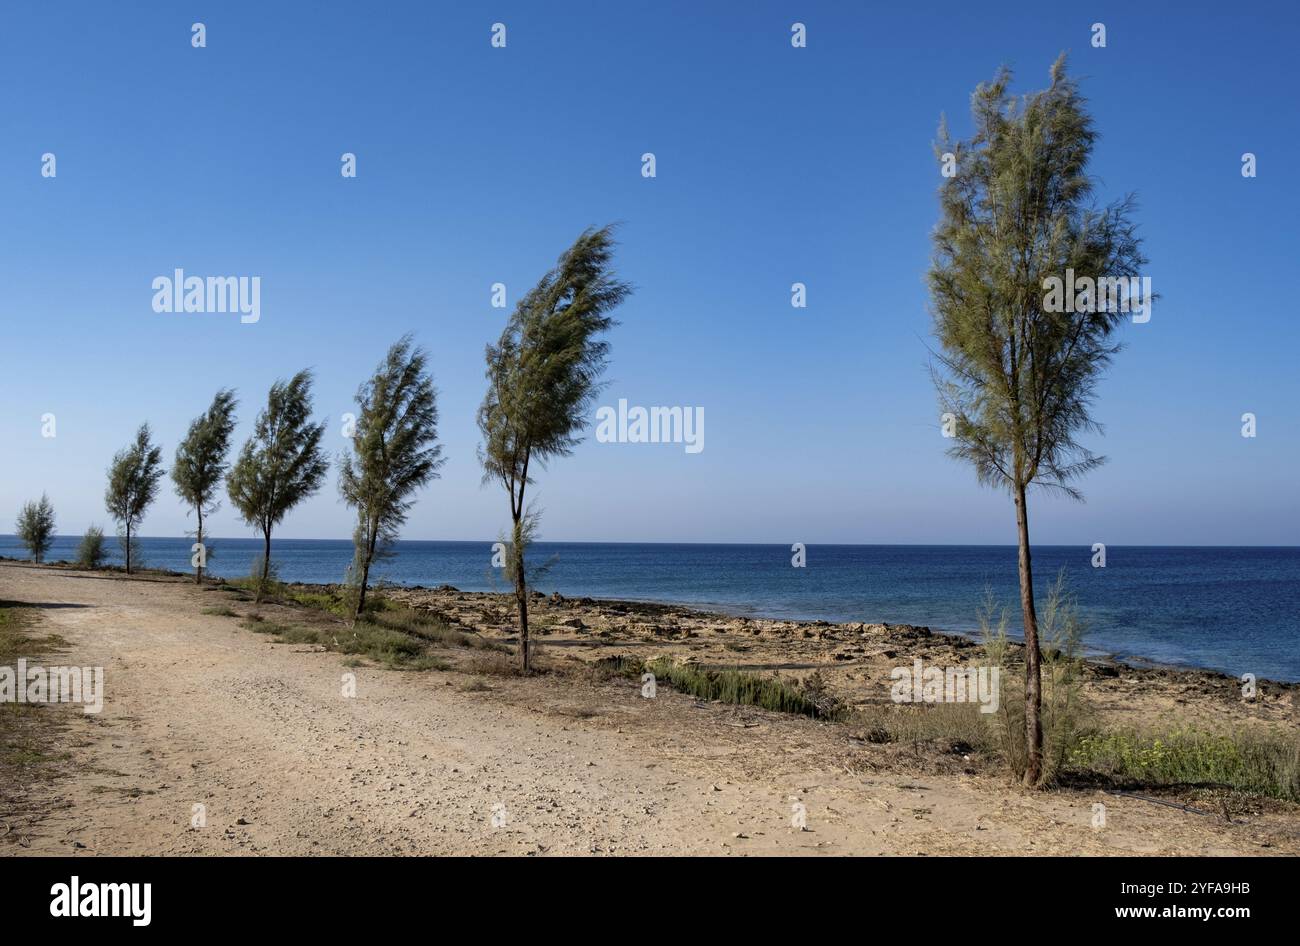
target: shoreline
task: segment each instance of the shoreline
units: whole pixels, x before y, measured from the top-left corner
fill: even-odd
[[[533,590],[531,600],[560,600],[566,602],[590,602],[594,606],[620,606],[630,610],[695,615],[702,619],[756,622],[815,628],[879,627],[920,630],[927,634],[962,642],[958,647],[981,646],[979,632],[909,623],[859,620],[833,621],[821,618],[779,617],[755,607],[743,609],[722,604],[679,601],[668,598],[600,598],[587,595],[561,595],[558,591],[548,595]],[[1128,655],[1089,646],[1085,637],[1081,643],[1083,659],[1087,665],[1143,672],[1204,675],[1241,685],[1240,677],[1216,667],[1163,661],[1134,654]],[[379,581],[372,585],[372,591],[395,593],[399,599],[406,593],[453,594],[508,600],[514,595],[510,591],[464,590],[452,585],[388,584]],[[39,566],[29,561],[0,555],[0,562],[12,565],[79,570],[75,563],[65,560],[44,562]],[[132,576],[154,575],[177,579],[192,578],[192,573],[163,568],[145,568],[135,571]],[[317,589],[337,589],[343,586],[339,582],[285,581],[286,586]],[[1300,689],[1300,681],[1257,676],[1256,683],[1290,689]],[[1009,627],[1006,635],[1014,648],[1023,648],[1022,633]],[[99,569],[107,573],[125,576],[121,566],[111,565]],[[226,583],[236,579],[231,577],[205,576],[205,580]],[[342,540],[303,540],[329,542]]]

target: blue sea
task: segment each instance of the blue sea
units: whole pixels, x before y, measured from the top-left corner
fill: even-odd
[[[988,590],[1007,608],[1013,633],[1019,632],[1017,553],[1014,546],[880,546],[808,545],[806,567],[792,568],[789,545],[538,543],[533,547],[531,562],[550,566],[534,583],[544,593],[680,603],[734,614],[806,620],[912,623],[952,632],[976,632],[978,610]],[[1108,547],[1106,568],[1093,568],[1090,546],[1034,548],[1036,586],[1041,598],[1062,568],[1085,617],[1087,650],[1133,661],[1197,667],[1300,683],[1300,547]],[[406,541],[377,570],[378,576],[397,584],[433,586],[448,584],[467,591],[507,590],[498,570],[491,569],[491,542]],[[341,582],[352,555],[349,540],[275,540],[272,556],[284,581]],[[261,547],[261,539],[213,539],[208,566],[215,576],[246,576]],[[150,567],[189,571],[190,538],[143,538],[143,560]],[[78,536],[59,536],[48,560],[74,559]],[[27,557],[15,536],[0,536],[0,556]],[[116,541],[108,540],[118,562]]]

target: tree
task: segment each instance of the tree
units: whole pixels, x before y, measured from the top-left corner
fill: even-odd
[[[152,444],[150,426],[145,422],[137,431],[135,442],[115,455],[108,471],[109,482],[105,497],[107,511],[118,522],[125,559],[127,575],[131,573],[133,545],[132,534],[142,521],[146,510],[156,497],[158,482],[164,472],[161,463],[161,448]]]
[[[354,533],[356,578],[360,587],[354,603],[353,621],[363,612],[371,565],[394,542],[412,504],[411,494],[435,476],[443,461],[440,446],[436,445],[438,416],[434,384],[426,369],[428,354],[407,335],[392,346],[374,374],[357,392],[356,400],[360,410],[352,440],[352,453],[341,456],[339,490],[345,502],[357,510],[358,522]]]
[[[35,562],[39,564],[52,544],[55,533],[55,513],[47,495],[43,493],[39,501],[29,501],[21,507],[16,523],[16,533],[31,553]]]
[[[1101,433],[1089,410],[1099,378],[1119,347],[1111,339],[1123,318],[1120,306],[1061,306],[1053,304],[1044,290],[1069,270],[1092,277],[1134,278],[1145,262],[1131,217],[1135,204],[1131,195],[1097,209],[1087,168],[1097,135],[1075,81],[1067,76],[1063,56],[1051,67],[1049,88],[1018,99],[1007,93],[1011,75],[1003,68],[989,84],[980,84],[971,100],[975,133],[969,141],[953,142],[942,124],[936,152],[955,156],[956,175],[945,179],[940,192],[941,218],[934,234],[934,259],[928,277],[935,334],[942,350],[933,372],[942,411],[950,416],[955,442],[948,453],[973,465],[980,483],[1009,491],[1014,501],[1018,533],[1018,570],[1026,655],[1025,734],[1028,748],[1024,784],[1038,785],[1042,771],[1041,660],[1030,548],[1027,492],[1032,486],[1083,499],[1072,482],[1105,461],[1077,441],[1079,433]]]
[[[196,583],[201,583],[205,554],[203,527],[204,516],[214,513],[221,506],[217,491],[227,471],[226,457],[235,423],[234,411],[237,404],[233,390],[223,389],[218,391],[207,411],[192,422],[185,439],[178,445],[171,474],[178,496],[195,511],[197,519],[196,541],[201,549],[195,576]]]
[[[270,389],[267,407],[258,416],[253,434],[245,444],[226,481],[230,499],[246,523],[260,530],[265,542],[256,600],[260,600],[270,577],[271,538],[273,529],[294,506],[317,491],[329,466],[320,449],[326,424],[310,424],[312,375],[309,369],[295,375],[289,382],[277,381]]]
[[[609,344],[598,337],[615,324],[609,315],[631,292],[630,286],[616,279],[610,267],[613,250],[612,227],[585,230],[557,263],[518,303],[497,343],[486,348],[488,389],[477,416],[483,439],[478,455],[484,470],[484,482],[498,480],[509,493],[512,528],[506,572],[514,584],[520,632],[520,659],[525,672],[531,668],[527,605],[526,548],[535,532],[539,514],[527,506],[525,494],[534,471],[556,457],[567,456],[581,440],[578,434],[600,387],[598,381],[607,363]]]

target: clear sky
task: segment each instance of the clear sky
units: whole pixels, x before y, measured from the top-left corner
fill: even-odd
[[[1013,506],[946,455],[926,365],[929,324],[924,283],[940,180],[930,147],[941,112],[966,135],[970,92],[1004,63],[1015,69],[1018,92],[1043,87],[1053,58],[1067,50],[1102,132],[1094,167],[1103,200],[1135,190],[1157,302],[1150,323],[1125,327],[1126,348],[1102,383],[1095,413],[1107,432],[1089,443],[1112,461],[1085,481],[1086,505],[1040,495],[1031,511],[1036,543],[1295,544],[1300,540],[1300,376],[1296,362],[1298,13],[1295,3],[686,3],[223,3],[5,3],[0,19],[0,529],[9,532],[21,501],[49,491],[65,535],[108,520],[102,500],[107,462],[148,419],[167,456],[220,385],[239,389],[241,444],[272,381],[311,365],[332,455],[344,447],[339,418],[390,342],[410,329],[433,354],[447,464],[412,513],[406,538],[493,540],[509,516],[503,490],[480,484],[474,414],[483,392],[483,345],[499,333],[507,311],[490,307],[490,285],[505,282],[511,305],[585,226],[622,220],[618,269],[637,291],[619,313],[605,402],[704,407],[706,448],[588,442],[539,477],[544,540],[1015,543]],[[246,325],[230,314],[155,314],[151,281],[180,267],[192,275],[261,275],[261,321]],[[329,485],[285,520],[282,537],[347,537],[352,522]],[[193,526],[167,482],[142,533],[175,536]],[[216,536],[251,535],[226,503],[210,527]],[[791,48],[791,23],[807,24],[807,48]],[[807,309],[789,304],[794,281],[807,284]],[[1241,437],[1241,414],[1256,413],[1258,437]],[[207,25],[207,48],[191,47],[191,23]],[[357,155],[357,178],[340,176],[342,153]],[[1258,177],[1242,178],[1241,155],[1257,154]],[[506,48],[491,48],[492,23],[506,24]],[[1091,47],[1092,23],[1106,24],[1107,47]],[[642,153],[656,154],[657,177],[641,176]],[[57,178],[40,176],[44,153],[56,154]],[[42,438],[42,414],[56,414],[57,437]]]

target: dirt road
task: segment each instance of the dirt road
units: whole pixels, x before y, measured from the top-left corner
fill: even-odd
[[[663,689],[647,700],[632,681],[485,678],[486,690],[469,687],[465,673],[349,667],[340,655],[271,641],[239,626],[234,618],[202,614],[215,595],[183,582],[135,580],[0,563],[0,600],[33,606],[40,630],[61,635],[68,648],[42,662],[105,668],[105,706],[98,716],[67,706],[45,707],[65,723],[58,737],[68,755],[57,778],[36,781],[18,796],[0,799],[2,854],[422,854],[705,853],[709,854],[1300,853],[1294,819],[1264,815],[1236,825],[1091,791],[1025,795],[1001,779],[908,771],[883,747],[851,741],[842,727],[750,709],[701,704]],[[1106,828],[1092,828],[1093,803],[1106,804]],[[355,673],[355,696],[344,695],[344,676]],[[800,809],[806,811],[807,831],[791,826]]]

